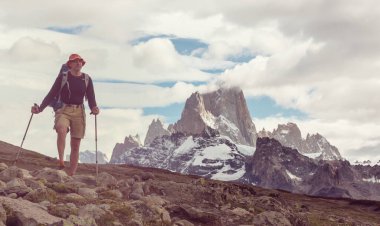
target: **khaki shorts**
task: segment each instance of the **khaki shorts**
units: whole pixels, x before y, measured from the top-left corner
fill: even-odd
[[[55,113],[55,118],[54,129],[58,126],[63,126],[69,129],[70,131],[71,137],[83,139],[85,134],[86,121],[86,117],[84,107],[83,105],[64,105],[62,108],[58,109]]]

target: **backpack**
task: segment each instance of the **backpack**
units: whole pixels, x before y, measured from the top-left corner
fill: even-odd
[[[54,111],[56,111],[61,108],[63,107],[63,103],[61,99],[61,91],[65,84],[67,84],[69,91],[69,96],[70,94],[70,90],[68,80],[68,76],[69,68],[66,63],[61,66],[60,72],[58,76],[62,74],[62,78],[61,85],[58,96],[55,96],[51,102],[50,101],[49,106],[53,108]],[[86,89],[87,89],[89,81],[89,75],[85,73],[83,73],[85,76],[85,83]],[[87,102],[87,94],[85,94],[85,99]]]

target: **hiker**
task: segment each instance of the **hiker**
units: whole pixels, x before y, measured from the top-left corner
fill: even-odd
[[[40,105],[41,106],[36,105],[31,108],[32,113],[37,114],[41,112],[58,96],[63,102],[62,107],[55,109],[55,117],[54,128],[57,133],[57,146],[59,158],[59,169],[64,169],[64,152],[66,140],[66,135],[70,130],[71,140],[70,168],[66,172],[71,176],[75,174],[77,168],[79,156],[79,150],[81,139],[83,139],[85,134],[86,120],[84,105],[84,97],[86,96],[91,113],[95,115],[99,114],[99,109],[96,103],[93,84],[91,79],[87,74],[80,72],[85,63],[84,59],[77,54],[71,54],[65,66],[67,66],[68,70],[65,75],[62,69],[49,92]],[[64,85],[63,81],[67,81]],[[66,76],[65,80],[62,79]]]

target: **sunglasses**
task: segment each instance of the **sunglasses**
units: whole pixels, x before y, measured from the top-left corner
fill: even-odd
[[[85,62],[81,59],[77,59],[69,61],[72,62],[79,63],[79,62],[83,64]]]

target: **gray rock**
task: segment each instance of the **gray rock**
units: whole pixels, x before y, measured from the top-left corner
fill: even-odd
[[[108,187],[114,187],[117,185],[117,181],[116,178],[109,174],[105,172],[103,172],[98,175],[98,184],[99,186]]]
[[[65,200],[70,201],[68,202],[75,201],[79,201],[84,200],[86,199],[82,196],[78,194],[74,193],[70,193],[66,195],[65,196]]]
[[[153,195],[148,195],[150,196],[143,197],[141,200],[148,206],[155,206],[153,205],[160,206],[164,206],[168,204],[170,202],[166,200],[159,196]]]
[[[33,189],[46,189],[46,187],[41,181],[37,181],[30,178],[25,178],[24,181],[26,185],[27,186]]]
[[[88,217],[88,216],[92,218],[97,219],[101,218],[102,214],[103,215],[107,213],[101,208],[96,205],[92,204],[88,204],[85,206],[80,208],[78,212],[78,216],[81,217]]]
[[[238,207],[234,209],[231,211],[231,212],[236,215],[242,217],[246,216],[247,215],[251,214],[250,212],[242,208]]]
[[[79,182],[86,184],[88,187],[88,185],[92,186],[96,186],[97,185],[96,178],[94,176],[90,175],[75,175],[71,178],[74,180],[72,181]]]
[[[262,225],[273,226],[290,226],[292,225],[289,221],[282,213],[273,211],[267,211],[256,215],[253,219],[253,224],[256,226]]]
[[[217,214],[207,211],[195,208],[186,204],[183,204],[178,208],[183,210],[180,211],[185,211],[191,220],[193,220],[207,224],[211,224],[220,225],[220,220]]]
[[[43,207],[38,204],[33,203],[26,200],[18,199],[12,199],[5,197],[0,197],[0,203],[11,211],[13,216],[20,222],[20,225],[57,225],[66,222],[64,219],[53,216],[46,212]]]
[[[43,201],[55,202],[57,197],[57,193],[53,190],[48,188],[44,189],[37,189],[30,192],[23,198],[34,203],[39,203]]]
[[[26,169],[21,169],[15,166],[12,166],[0,172],[0,180],[4,182],[8,182],[13,179],[16,178],[24,179],[25,178],[32,178],[32,177],[29,172],[30,171],[24,170]]]
[[[45,168],[43,169],[38,171],[36,176],[34,177],[37,179],[45,179],[49,182],[54,183],[52,182],[56,182],[60,183],[68,181],[69,177],[64,170],[57,170],[49,168]]]
[[[0,172],[1,172],[9,167],[4,163],[0,163]]]
[[[92,199],[96,199],[98,196],[97,192],[93,189],[89,188],[79,188],[78,193],[80,195],[86,198]]]
[[[0,189],[3,188],[7,187],[6,186],[6,183],[2,181],[0,181]]]
[[[6,184],[6,188],[19,187],[26,187],[26,186],[25,182],[21,179],[20,178],[16,178],[10,181]]]
[[[144,195],[144,192],[143,187],[144,183],[142,182],[136,182],[132,187],[132,191],[129,196],[132,199],[137,200],[141,199]]]
[[[14,193],[18,195],[16,196],[23,196],[32,191],[32,189],[31,189],[25,185],[25,183],[22,179],[18,178],[15,178],[7,183],[5,188],[1,189],[5,194],[9,194]]]
[[[70,215],[67,220],[71,222],[75,225],[80,225],[93,226],[97,226],[95,219],[89,216],[79,217],[74,215]]]
[[[186,220],[177,220],[179,221],[175,221],[173,225],[174,226],[193,226],[195,225],[190,222]]]
[[[6,212],[2,204],[0,204],[0,222],[2,222],[4,224],[6,222],[7,218]]]
[[[46,210],[51,204],[51,202],[46,200],[42,201],[38,204],[41,205],[42,207],[46,207]]]
[[[119,190],[115,189],[114,190],[110,190],[103,192],[99,194],[99,197],[109,199],[120,199],[124,196],[123,195]]]

